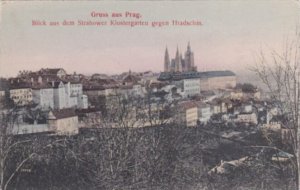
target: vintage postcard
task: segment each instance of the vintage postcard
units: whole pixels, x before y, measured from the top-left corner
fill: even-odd
[[[20,189],[41,190],[89,189],[118,190],[217,190],[266,189],[300,190],[300,54],[300,4],[297,0],[157,1],[4,1],[0,1],[0,190]]]

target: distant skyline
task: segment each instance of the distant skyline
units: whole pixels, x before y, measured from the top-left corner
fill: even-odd
[[[132,1],[84,1],[58,1],[54,2],[46,1],[1,2],[0,15],[0,77],[8,77],[15,76],[19,70],[31,70],[35,71],[41,68],[64,68],[69,74],[74,72],[86,74],[98,73],[115,74],[130,71],[139,72],[150,70],[156,72],[163,71],[164,55],[166,46],[168,47],[170,58],[175,56],[177,45],[183,54],[189,41],[195,58],[195,64],[199,71],[214,70],[232,70],[236,72],[244,72],[254,62],[253,55],[263,47],[269,47],[281,51],[284,40],[294,34],[296,27],[299,22],[300,7],[295,0],[237,0],[233,1]],[[31,26],[32,20],[63,21],[64,19],[73,20],[81,19],[95,21],[100,19],[91,17],[91,11],[100,12],[123,12],[128,11],[142,13],[142,20],[198,20],[202,21],[203,26],[154,28],[148,27],[99,27],[91,26],[87,27],[81,26],[55,27]]]

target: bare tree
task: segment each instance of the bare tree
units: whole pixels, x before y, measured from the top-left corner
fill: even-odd
[[[80,143],[79,160],[84,160],[84,162],[91,164],[93,169],[88,171],[87,175],[96,188],[115,189],[137,189],[144,188],[150,185],[156,186],[157,181],[163,180],[158,176],[166,176],[167,173],[172,174],[167,169],[172,161],[170,151],[179,144],[174,141],[180,139],[177,134],[181,134],[178,128],[176,135],[173,136],[164,129],[168,119],[163,113],[169,105],[165,101],[155,102],[151,100],[151,95],[144,97],[138,97],[129,95],[123,96],[123,94],[116,94],[107,99],[106,114],[101,116],[101,123],[98,128],[94,129],[95,131]]]
[[[13,127],[17,120],[17,116],[16,111],[15,109],[8,109],[10,110],[5,110],[1,112],[0,119],[0,172],[0,189],[2,190],[6,190],[9,184],[16,174],[26,162],[30,159],[35,155],[34,153],[30,154],[24,159],[18,163],[13,171],[9,171],[8,165],[10,155],[14,150],[17,147],[21,144],[27,143],[31,141],[32,140],[22,140],[18,141],[14,138],[13,133]]]
[[[271,49],[269,53],[263,50],[260,51],[256,58],[256,65],[251,69],[256,73],[263,83],[267,88],[269,92],[270,98],[276,105],[284,115],[285,115],[289,118],[290,122],[284,127],[289,129],[291,138],[292,139],[291,144],[296,161],[294,169],[296,174],[297,187],[300,189],[300,174],[299,176],[300,168],[300,131],[299,114],[300,92],[299,94],[300,86],[300,34],[297,29],[295,36],[290,40],[286,40],[282,53]]]
[[[1,105],[0,120],[0,190],[6,190],[9,186],[22,170],[23,166],[32,161],[38,157],[43,154],[51,147],[55,144],[65,141],[65,138],[59,138],[54,140],[50,138],[44,138],[44,136],[34,135],[30,135],[25,137],[19,136],[15,136],[13,130],[14,126],[17,124],[19,116],[18,109],[15,107],[8,107],[4,101]]]

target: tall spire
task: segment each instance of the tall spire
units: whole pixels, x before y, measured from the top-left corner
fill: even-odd
[[[170,60],[167,45],[166,47],[164,61],[164,72],[170,72]]]
[[[182,71],[181,67],[182,69],[181,65],[181,61],[179,51],[178,46],[177,44],[177,49],[175,59],[175,72],[180,72]]]
[[[177,46],[176,57],[179,57],[179,53],[178,44]]]
[[[166,47],[165,51],[165,55],[169,56],[168,49],[167,45]]]
[[[196,70],[195,66],[194,65],[194,55],[191,49],[190,42],[188,42],[187,49],[187,51],[185,53],[185,58],[184,56],[185,64],[185,70],[187,71],[191,71]]]
[[[191,51],[190,42],[191,41],[188,42],[187,51],[191,52],[189,51]]]

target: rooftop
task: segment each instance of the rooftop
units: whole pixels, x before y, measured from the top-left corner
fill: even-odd
[[[77,116],[75,110],[71,108],[67,108],[67,109],[54,110],[50,111],[49,116],[48,120],[49,119],[60,119],[72,117]]]
[[[42,69],[38,71],[39,74],[48,75],[58,75],[56,74],[60,71],[64,71],[62,72],[66,73],[64,69],[62,68],[45,68],[47,69]]]

